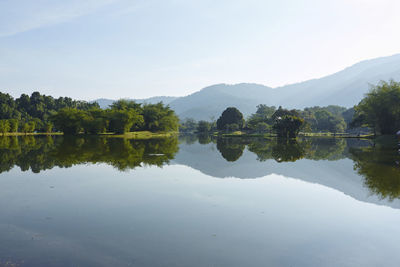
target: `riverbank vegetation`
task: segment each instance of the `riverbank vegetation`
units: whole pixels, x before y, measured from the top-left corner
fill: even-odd
[[[233,107],[227,108],[216,121],[201,121],[197,122],[192,119],[187,119],[181,123],[181,132],[211,133],[216,134],[234,136],[263,136],[267,135],[288,138],[292,138],[298,135],[315,136],[358,137],[380,134],[381,135],[392,135],[400,130],[400,83],[392,81],[388,82],[383,81],[377,85],[372,87],[369,93],[363,98],[359,104],[351,108],[348,108],[332,105],[324,107],[307,107],[302,110],[294,109],[290,110],[282,107],[269,106],[262,104],[258,105],[255,113],[250,115],[245,121],[241,112]]]
[[[217,121],[201,121],[197,122],[192,119],[187,119],[181,123],[180,131],[186,133],[194,132],[199,133],[215,133],[227,135],[243,135],[258,136],[269,135],[292,138],[296,136],[301,132],[304,134],[316,133],[329,134],[343,133],[349,129],[348,123],[352,120],[347,113],[354,113],[353,109],[348,109],[338,106],[318,107],[306,108],[303,110],[288,109],[260,104],[257,108],[256,112],[244,120],[242,113],[234,107],[227,108],[221,115]]]
[[[219,134],[229,135],[276,136],[286,138],[293,138],[300,134],[310,136],[321,135],[331,135],[340,137],[357,136],[364,136],[370,133],[386,135],[395,133],[400,130],[400,83],[392,81],[382,82],[372,87],[370,91],[360,103],[352,108],[348,108],[332,105],[324,107],[307,107],[302,110],[271,106],[263,104],[258,105],[255,113],[246,118],[236,107],[229,107],[224,110],[217,120],[205,121],[196,121],[190,118],[180,122],[174,111],[161,103],[153,104],[140,104],[133,101],[120,100],[115,102],[107,109],[101,109],[97,103],[90,103],[83,101],[77,101],[67,97],[54,98],[35,92],[30,96],[24,94],[14,100],[9,94],[0,93],[0,134],[7,135],[14,133],[22,133],[26,134],[62,132],[66,134],[101,134],[110,133],[121,136],[131,132],[154,133],[167,133],[180,131],[184,133]],[[144,136],[138,133],[129,136]]]
[[[358,127],[363,126],[371,128],[375,134],[389,135],[396,134],[396,132],[400,130],[400,83],[393,81],[386,82],[382,81],[378,86],[373,86],[370,91],[360,103],[355,108],[355,115],[351,126]]]
[[[120,135],[133,131],[146,132],[165,132],[178,131],[179,121],[173,110],[161,103],[153,104],[139,104],[132,101],[120,100],[113,103],[109,109],[101,109],[97,103],[90,103],[83,101],[75,101],[70,98],[62,97],[56,99],[50,96],[42,95],[35,91],[30,97],[24,94],[20,97],[16,99],[7,94],[0,93],[0,132],[4,135],[12,133],[20,133],[31,134],[37,132],[45,133],[62,132],[65,134],[76,134],[80,133],[89,134],[112,133]]]

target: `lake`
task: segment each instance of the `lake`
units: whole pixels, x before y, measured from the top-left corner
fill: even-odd
[[[377,140],[319,138],[300,138],[296,141],[250,138],[218,138],[206,136],[184,136],[177,138],[147,140],[133,140],[97,137],[27,137],[0,137],[0,266],[399,266],[400,258],[400,158],[396,140],[389,138]]]

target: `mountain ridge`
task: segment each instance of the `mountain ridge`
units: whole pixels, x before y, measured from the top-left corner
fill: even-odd
[[[369,90],[371,85],[375,85],[382,80],[392,80],[400,81],[400,54],[396,54],[391,56],[375,58],[361,61],[333,74],[318,78],[274,88],[260,84],[252,83],[226,84],[222,83],[209,86],[186,96],[161,99],[164,97],[154,97],[140,100],[143,102],[151,103],[155,98],[171,106],[181,119],[189,118],[193,118],[197,120],[205,120],[216,119],[226,107],[233,106],[238,108],[246,117],[255,112],[257,104],[264,104],[272,106],[283,106],[289,108],[301,108],[313,106],[318,106],[337,105],[349,108],[357,104]]]

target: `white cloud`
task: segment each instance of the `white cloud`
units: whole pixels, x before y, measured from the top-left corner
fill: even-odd
[[[60,1],[48,0],[37,0],[33,1],[27,0],[4,0],[0,2],[0,37],[9,36],[46,26],[64,22],[89,14],[100,8],[120,0],[65,0]]]

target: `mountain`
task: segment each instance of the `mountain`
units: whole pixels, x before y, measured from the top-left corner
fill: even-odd
[[[272,93],[273,89],[266,86],[255,84],[247,84],[243,83],[241,84],[231,85],[221,84],[210,86],[205,88],[200,91],[185,97],[178,98],[170,103],[171,108],[178,114],[180,118],[189,118],[209,120],[212,118],[217,119],[224,109],[230,106],[236,106],[243,114],[248,115],[255,111],[256,106],[261,103],[273,105],[274,103],[269,101],[269,97]]]
[[[234,85],[220,84],[208,87],[190,95],[176,99],[170,103],[171,107],[177,112],[181,119],[189,117],[199,120],[204,119],[208,120],[212,117],[217,118],[226,107],[231,106],[237,107],[246,117],[255,111],[258,104],[264,104],[278,106],[283,106],[289,108],[301,108],[313,106],[317,106],[338,105],[346,107],[351,107],[357,104],[369,90],[371,84],[376,85],[381,80],[388,80],[393,79],[400,82],[400,54],[392,56],[363,61],[334,74],[321,78],[284,86],[272,89],[266,86],[255,84],[245,84],[245,83]]]
[[[357,104],[369,90],[371,84],[375,85],[381,80],[388,80],[393,79],[400,82],[400,54],[363,61],[336,73],[319,79],[315,79],[299,83],[273,88],[258,84],[248,83],[244,83],[232,85],[224,84],[212,85],[192,94],[182,97],[154,97],[146,99],[138,99],[137,102],[143,102],[152,103],[161,101],[171,106],[176,112],[181,119],[188,118],[193,118],[197,120],[204,120],[217,119],[225,108],[232,106],[237,107],[246,117],[256,111],[257,104],[264,104],[272,106],[281,106],[289,108],[301,108],[313,106],[318,106],[337,105],[347,107],[351,107]],[[97,100],[101,107],[105,107],[112,103],[113,100],[103,99]]]
[[[347,107],[351,107],[358,103],[369,90],[370,85],[376,85],[380,81],[393,79],[400,82],[400,54],[392,56],[363,61],[334,74],[321,78],[282,87],[275,89],[279,96],[277,100],[279,100],[279,104],[285,106],[293,108],[302,108],[308,106],[313,106],[317,105],[322,106],[333,104]]]
[[[143,99],[127,99],[129,100],[133,100],[139,103],[143,103],[154,104],[159,102],[163,102],[165,104],[169,104],[173,101],[179,97],[165,96],[156,96],[154,97]],[[91,102],[97,102],[102,109],[108,108],[115,100],[109,99],[100,98]]]
[[[234,162],[229,162],[225,160],[218,150],[217,145],[213,143],[205,144],[194,143],[190,144],[182,142],[179,147],[179,152],[172,161],[171,164],[183,165],[188,166],[212,177],[225,178],[229,178],[252,179],[264,177],[273,174],[277,174],[328,187],[339,191],[357,200],[378,205],[383,205],[397,209],[400,209],[400,199],[391,200],[384,198],[372,193],[365,184],[365,179],[354,171],[354,162],[350,159],[346,157],[338,160],[315,160],[303,159],[292,162],[278,162],[272,159],[264,161],[259,161],[256,154],[252,153],[246,148],[240,158]]]

